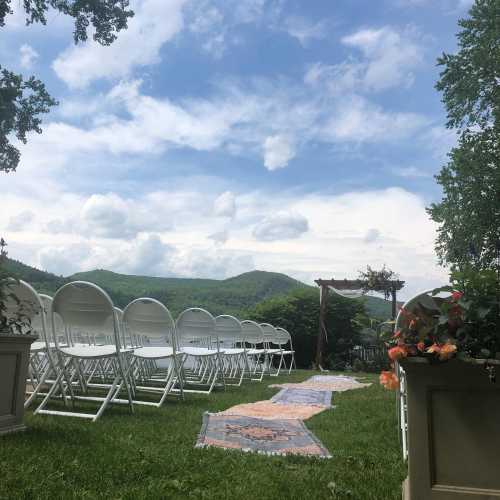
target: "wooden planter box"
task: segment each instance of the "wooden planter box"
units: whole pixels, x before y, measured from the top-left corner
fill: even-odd
[[[408,358],[401,363],[406,373],[408,424],[408,477],[403,484],[403,500],[490,500],[500,498],[500,366],[496,366],[499,381],[493,384],[489,379],[482,360],[475,364],[456,360],[431,366],[424,358]]]
[[[26,429],[23,422],[24,416],[24,406],[26,386],[26,382],[31,344],[38,337],[25,335],[12,335],[0,334],[0,435]]]

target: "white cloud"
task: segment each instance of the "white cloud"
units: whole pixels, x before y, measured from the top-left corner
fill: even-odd
[[[69,274],[82,270],[103,268],[125,273],[178,276],[223,278],[255,268],[286,273],[309,281],[322,276],[345,278],[357,276],[357,272],[368,264],[379,268],[385,263],[409,282],[403,296],[446,282],[446,272],[437,266],[434,251],[435,225],[428,217],[423,199],[401,188],[349,192],[335,196],[316,193],[301,195],[283,190],[237,192],[238,209],[233,219],[222,218],[206,208],[211,206],[217,194],[212,191],[215,180],[209,179],[205,182],[186,182],[197,188],[183,189],[172,187],[165,191],[152,192],[129,199],[112,193],[98,197],[84,197],[56,190],[44,192],[46,199],[27,189],[21,190],[16,194],[9,192],[2,200],[0,227],[6,227],[19,205],[38,216],[22,231],[4,231],[11,256],[59,274]],[[88,221],[81,216],[82,208],[90,198],[92,208],[96,199],[98,211],[89,210],[96,219],[90,232]],[[61,221],[61,231],[47,231],[47,225],[56,220]],[[128,233],[126,221],[135,213],[143,214],[131,223],[133,230]],[[100,211],[105,205],[111,213],[109,217]],[[49,203],[57,198],[58,204]]]
[[[73,88],[84,88],[95,80],[104,78],[109,79],[122,78],[128,76],[137,66],[146,66],[160,61],[160,48],[183,29],[183,19],[182,10],[186,0],[137,0],[131,4],[136,15],[128,21],[128,29],[119,33],[117,40],[109,46],[104,46],[92,41],[76,46],[71,46],[58,56],[53,64],[53,68],[59,77]]]
[[[395,4],[400,7],[421,7],[425,6],[430,5],[434,8],[437,7],[442,10],[450,12],[454,12],[458,11],[467,10],[474,4],[474,0],[394,0]]]
[[[325,126],[322,132],[323,140],[336,141],[373,142],[389,142],[398,140],[404,137],[408,137],[429,124],[429,120],[421,115],[415,113],[397,112],[389,113],[359,95],[346,96],[338,105],[337,113]]]
[[[128,207],[125,201],[115,194],[110,193],[105,195],[94,194],[86,201],[82,208],[82,219],[87,223],[89,232],[99,236],[115,238],[122,238],[127,236],[133,232],[129,226],[128,221]]]
[[[376,242],[381,236],[381,234],[379,230],[375,228],[371,228],[366,231],[364,238],[364,242],[369,243]]]
[[[37,265],[42,269],[58,275],[68,276],[80,271],[88,270],[85,264],[86,259],[91,255],[92,249],[90,244],[86,242],[76,244],[53,246],[50,245],[42,247],[38,252],[38,260]]]
[[[429,172],[421,168],[418,168],[414,166],[408,167],[397,167],[392,169],[392,173],[399,176],[407,178],[427,178],[432,177],[432,173]]]
[[[284,20],[284,28],[287,33],[298,40],[301,45],[305,46],[312,40],[325,38],[327,34],[327,27],[325,22],[321,21],[314,23],[302,17],[294,16],[290,16]]]
[[[281,211],[265,218],[254,228],[253,235],[257,240],[264,241],[272,241],[298,238],[308,231],[309,226],[308,221],[305,217],[297,213],[293,213]]]
[[[9,231],[17,232],[18,231],[22,231],[26,229],[30,224],[34,220],[35,216],[33,212],[28,210],[24,210],[16,215],[10,217],[9,221],[6,228]]]
[[[215,215],[225,217],[234,217],[236,213],[236,199],[234,193],[227,191],[217,197],[214,202],[214,211]]]
[[[295,157],[295,151],[293,143],[290,138],[280,135],[274,135],[266,138],[264,142],[264,164],[268,170],[274,170],[286,167],[289,161]]]
[[[38,52],[31,47],[31,46],[27,44],[23,44],[20,48],[20,62],[21,66],[25,69],[31,69],[35,60],[39,57]]]
[[[341,43],[361,53],[361,58],[354,54],[338,64],[330,65],[319,63],[312,64],[308,69],[304,78],[305,83],[314,86],[323,85],[333,94],[341,97],[346,93],[359,93],[384,91],[396,87],[408,87],[412,85],[415,77],[414,70],[423,64],[426,41],[414,28],[408,27],[402,30],[386,26],[379,29],[362,29],[342,38]]]
[[[223,244],[226,243],[229,237],[229,234],[227,230],[222,230],[224,231],[217,232],[212,234],[208,236],[208,238],[219,244]]]

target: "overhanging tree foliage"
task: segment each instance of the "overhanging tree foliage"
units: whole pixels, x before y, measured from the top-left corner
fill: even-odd
[[[57,102],[48,93],[43,83],[32,75],[27,79],[0,66],[0,171],[8,172],[16,170],[20,159],[20,152],[12,141],[14,136],[21,142],[26,143],[28,132],[41,133],[41,115],[48,112]],[[88,27],[92,26],[94,40],[103,45],[110,45],[117,37],[117,32],[127,28],[127,20],[133,16],[128,0],[24,0],[18,2],[25,12],[27,25],[37,22],[44,24],[47,22],[46,14],[52,9],[74,18],[74,30],[73,35],[75,43],[88,40]],[[0,28],[5,26],[8,14],[12,13],[12,0],[0,0]]]
[[[471,264],[478,268],[492,268],[496,266],[500,242],[500,2],[496,0],[476,0],[469,12],[469,18],[460,20],[459,24],[462,29],[458,34],[458,52],[454,54],[444,54],[437,62],[443,69],[435,88],[442,92],[448,118],[447,127],[458,129],[460,135],[457,147],[453,148],[449,156],[450,160],[436,177],[443,190],[443,197],[440,203],[433,204],[428,210],[431,218],[439,224],[436,250],[442,264],[449,264],[460,269]]]

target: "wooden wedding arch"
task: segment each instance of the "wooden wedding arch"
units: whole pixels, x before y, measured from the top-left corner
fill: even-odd
[[[315,364],[317,368],[323,367],[323,358],[324,346],[327,340],[328,332],[326,322],[326,315],[328,300],[328,296],[330,289],[341,291],[363,290],[364,293],[371,291],[381,292],[382,291],[391,297],[392,305],[392,319],[396,319],[397,307],[397,291],[401,290],[406,282],[398,280],[389,280],[384,283],[384,288],[371,288],[367,280],[336,280],[332,278],[328,280],[320,279],[314,281],[320,288],[320,301],[319,328],[317,340]]]

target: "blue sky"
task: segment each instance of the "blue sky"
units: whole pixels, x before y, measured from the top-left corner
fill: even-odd
[[[74,46],[70,21],[52,11],[47,26],[24,27],[22,11],[11,15],[1,33],[0,56],[4,66],[27,75],[37,74],[60,103],[45,119],[43,135],[31,136],[27,145],[21,145],[22,161],[16,173],[0,176],[3,195],[0,228],[9,243],[11,256],[61,275],[96,267],[137,274],[223,278],[254,269],[285,272],[308,283],[319,277],[356,277],[360,268],[387,264],[408,281],[406,295],[443,282],[447,272],[438,266],[433,249],[435,229],[424,208],[441,196],[434,178],[456,138],[446,127],[444,111],[434,84],[438,76],[435,60],[444,51],[454,51],[458,18],[466,16],[470,0],[238,0],[139,0],[131,2],[136,14],[111,48],[90,42]]]

